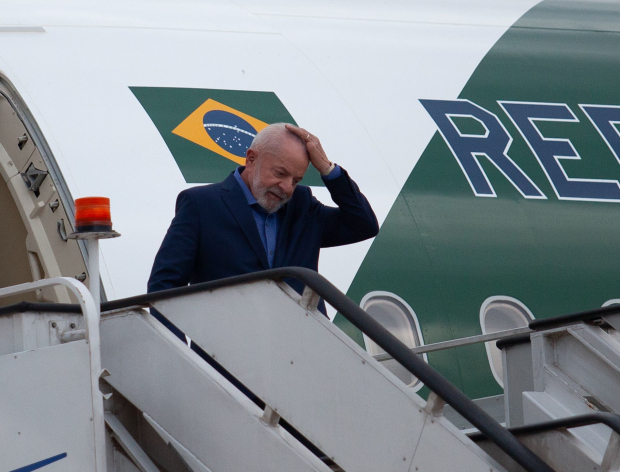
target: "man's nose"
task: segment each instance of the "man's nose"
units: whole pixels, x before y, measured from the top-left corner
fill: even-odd
[[[294,189],[294,185],[293,181],[288,179],[285,179],[280,182],[280,186],[281,190],[287,194],[287,197],[291,195]]]

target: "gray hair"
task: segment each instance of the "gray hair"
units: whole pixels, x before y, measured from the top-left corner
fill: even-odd
[[[275,123],[269,125],[260,131],[254,138],[249,148],[258,151],[269,151],[279,146],[282,137],[286,136],[297,140],[301,143],[305,145],[303,140],[285,128],[285,123]]]

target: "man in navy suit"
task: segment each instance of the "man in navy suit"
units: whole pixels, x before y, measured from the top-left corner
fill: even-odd
[[[269,126],[256,135],[246,154],[246,167],[240,167],[221,183],[191,188],[180,193],[176,205],[176,214],[155,259],[147,290],[152,292],[273,268],[288,266],[301,266],[317,271],[320,248],[349,244],[374,237],[379,229],[376,218],[367,200],[345,170],[329,161],[318,139],[307,131],[292,125],[279,123]],[[299,185],[310,163],[319,171],[337,208],[323,205],[313,196],[309,187]],[[286,281],[300,293],[303,287],[298,280]],[[325,314],[324,303],[318,307]]]

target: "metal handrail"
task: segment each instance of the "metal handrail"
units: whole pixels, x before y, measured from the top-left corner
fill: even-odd
[[[293,267],[288,267],[258,272],[187,286],[109,302],[102,305],[102,309],[108,311],[137,306],[148,306],[155,302],[175,297],[213,290],[229,286],[266,280],[294,278],[300,281],[313,290],[415,376],[432,391],[459,413],[509,456],[528,471],[535,472],[553,472],[553,469],[529,449],[522,444],[509,432],[440,374],[413,353],[392,334],[322,276],[310,269]]]
[[[37,281],[0,289],[0,298],[10,296],[59,285],[67,287],[78,299],[85,321],[85,338],[89,351],[91,397],[95,443],[95,470],[99,472],[106,472],[105,426],[104,415],[103,398],[99,389],[99,380],[102,373],[101,364],[100,335],[99,325],[100,319],[99,307],[97,307],[88,289],[80,282],[75,279],[64,277],[45,279]]]
[[[409,348],[413,354],[421,354],[476,344],[480,343],[507,339],[519,335],[528,334],[534,332],[528,327],[521,327],[497,332],[455,339]],[[391,356],[384,353],[373,356],[379,362],[392,359]]]
[[[529,322],[527,326],[498,332],[448,340],[416,347],[410,348],[411,352],[415,354],[421,354],[486,342],[495,341],[500,341],[511,338],[515,336],[546,330],[577,323],[591,321],[612,315],[620,314],[620,305],[615,304],[591,310],[549,318],[533,320]],[[392,358],[387,354],[383,353],[373,357],[379,361],[384,361]]]
[[[549,318],[534,320],[529,323],[529,328],[536,331],[545,330],[576,323],[584,321],[590,321],[611,315],[620,314],[620,305],[616,304],[581,312]]]
[[[522,435],[538,433],[565,428],[568,429],[596,424],[604,424],[620,435],[620,415],[607,412],[598,412],[588,414],[581,415],[525,425],[508,428],[506,429],[515,435]],[[484,438],[484,435],[479,432],[468,433],[469,438],[476,441]]]
[[[29,312],[63,313],[67,313],[82,314],[82,310],[80,306],[75,304],[42,302],[31,302],[23,301],[15,304],[0,307],[0,316],[7,315]]]

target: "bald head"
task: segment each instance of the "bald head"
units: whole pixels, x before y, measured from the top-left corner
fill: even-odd
[[[267,126],[257,134],[246,154],[246,170],[241,174],[244,181],[260,205],[268,212],[278,211],[292,195],[297,185],[302,179],[309,165],[310,159],[304,141],[286,129],[284,123],[278,123]]]
[[[272,153],[279,149],[285,141],[292,141],[292,143],[297,143],[304,153],[307,154],[305,143],[297,136],[289,131],[285,127],[285,123],[276,123],[267,126],[255,136],[249,149],[253,149],[259,152],[270,152]]]

